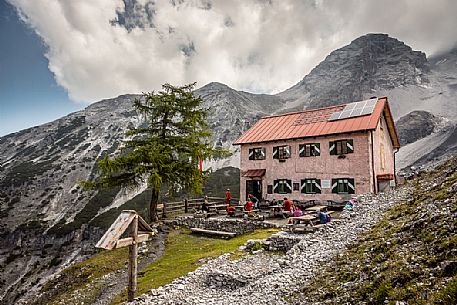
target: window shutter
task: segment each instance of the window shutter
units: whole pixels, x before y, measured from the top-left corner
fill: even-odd
[[[262,160],[263,159],[267,158],[266,157],[266,148],[261,148],[260,152],[261,151]]]
[[[279,191],[279,182],[278,180],[274,180],[273,189],[273,193],[278,193]]]
[[[353,153],[354,149],[353,145],[353,141],[351,138],[349,141],[348,139],[346,143],[347,149],[347,153]]]
[[[284,147],[285,153],[287,158],[291,156],[291,146],[286,146]]]
[[[314,143],[314,149],[315,153],[314,155],[316,156],[320,156],[320,143],[316,143],[315,145]]]
[[[286,193],[292,193],[292,181],[290,180],[286,180],[285,189]]]
[[[315,179],[314,182],[315,188],[315,192],[319,194],[321,193],[321,180],[319,179]]]
[[[301,180],[301,193],[306,193],[306,187],[305,189],[306,185],[306,180]]]
[[[348,193],[351,194],[355,194],[355,186],[354,179],[350,178],[347,179],[348,183]]]
[[[336,155],[336,147],[335,142],[331,141],[330,143],[329,141],[329,149],[330,155]]]
[[[305,146],[304,144],[300,144],[299,147],[299,155],[300,157],[304,157],[305,156],[304,149],[305,151]]]
[[[338,179],[332,179],[332,193],[338,193]]]
[[[273,159],[279,159],[279,148],[277,147],[273,147]]]
[[[254,149],[249,149],[249,160],[254,160]]]

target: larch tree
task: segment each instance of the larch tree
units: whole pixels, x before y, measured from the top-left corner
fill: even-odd
[[[177,87],[167,84],[162,86],[163,90],[157,93],[153,92],[143,94],[142,98],[134,100],[134,108],[145,118],[145,124],[137,128],[132,128],[127,131],[128,140],[124,141],[119,154],[111,158],[107,156],[98,162],[100,176],[94,181],[83,181],[82,183],[85,188],[97,189],[117,186],[134,188],[147,183],[153,192],[149,203],[149,212],[150,220],[154,222],[158,221],[157,207],[162,186],[166,186],[171,193],[181,190],[185,190],[197,193],[202,191],[206,173],[200,171],[199,160],[205,160],[222,155],[227,155],[227,151],[214,150],[210,144],[211,133],[206,121],[207,110],[202,108],[202,99],[193,95],[194,83],[181,87]]]

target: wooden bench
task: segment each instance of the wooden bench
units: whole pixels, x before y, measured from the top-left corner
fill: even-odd
[[[208,230],[200,228],[191,228],[191,231],[194,233],[198,233],[208,235],[215,235],[220,236],[224,238],[231,238],[236,236],[236,233],[223,231]]]

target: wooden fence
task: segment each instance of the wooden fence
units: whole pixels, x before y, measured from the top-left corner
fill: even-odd
[[[197,198],[193,199],[185,199],[181,201],[170,202],[162,203],[158,205],[158,214],[162,216],[162,217],[169,214],[176,215],[187,213],[192,213],[197,210],[200,210],[201,206],[204,201],[204,198]],[[225,198],[217,197],[208,197],[209,205],[216,205],[225,204]],[[232,203],[237,204],[239,199],[233,197],[231,200]]]

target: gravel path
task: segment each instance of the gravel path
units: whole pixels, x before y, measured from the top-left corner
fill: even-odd
[[[406,189],[399,189],[395,193],[383,194],[373,197],[369,195],[361,197],[361,203],[357,204],[352,211],[343,211],[340,216],[341,221],[330,222],[316,232],[303,235],[303,239],[284,255],[273,255],[263,252],[253,255],[249,255],[236,260],[231,260],[229,254],[223,255],[211,261],[168,285],[154,289],[129,304],[237,304],[288,304],[285,298],[289,293],[298,290],[322,268],[331,263],[332,257],[340,253],[356,240],[359,234],[371,228],[383,215],[385,211],[401,201],[408,198],[410,192]]]

